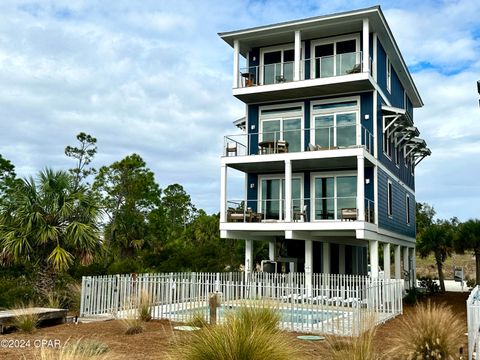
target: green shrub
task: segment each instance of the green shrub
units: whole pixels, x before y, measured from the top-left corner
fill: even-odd
[[[427,294],[431,295],[438,294],[440,291],[440,287],[436,281],[436,279],[426,276],[419,278],[419,285],[420,287],[425,289]]]
[[[270,359],[282,360],[301,359],[299,350],[293,346],[289,338],[277,329],[279,315],[272,309],[243,308],[231,312],[226,316],[225,323],[218,325],[205,327],[200,331],[193,333],[188,343],[175,349],[172,355],[173,359],[192,360],[226,360],[247,359],[251,360]],[[272,319],[277,319],[276,324]]]
[[[21,332],[32,333],[37,327],[39,320],[39,316],[36,314],[29,311],[28,308],[34,307],[33,303],[28,305],[23,305],[13,310],[15,317],[14,317],[12,325]]]
[[[140,265],[139,266],[139,261],[133,258],[127,258],[122,260],[118,260],[109,265],[109,266],[106,273],[114,275],[117,274],[128,274],[138,272],[136,273],[141,272],[142,269]]]
[[[424,297],[424,294],[419,291],[415,288],[407,290],[407,293],[403,300],[405,304],[408,304],[413,305],[418,303],[418,301]]]
[[[417,305],[416,311],[409,314],[400,319],[398,325],[392,333],[390,339],[392,343],[390,354],[405,359],[454,359],[458,354],[458,350],[464,339],[464,333],[463,324],[450,308],[443,304],[441,305],[432,304],[429,302],[426,304]]]
[[[5,309],[14,307],[17,303],[28,303],[39,297],[35,290],[31,282],[24,276],[14,277],[8,277],[0,277],[0,309]]]
[[[195,327],[202,328],[209,325],[208,321],[204,312],[200,311],[195,311],[192,315],[190,319],[187,323],[187,325]]]

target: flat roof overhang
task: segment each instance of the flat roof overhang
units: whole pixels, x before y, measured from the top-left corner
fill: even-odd
[[[221,162],[229,167],[245,173],[277,173],[285,171],[285,159],[291,160],[292,172],[308,171],[337,170],[352,170],[357,168],[357,155],[365,155],[365,167],[372,167],[374,163],[373,156],[360,147],[357,148],[352,148],[329,150],[309,151],[294,153],[240,156],[234,157],[223,157]]]
[[[312,79],[303,80],[284,83],[254,86],[233,89],[233,96],[247,104],[279,101],[326,96],[334,94],[356,93],[375,89],[368,72],[351,74],[326,78]]]

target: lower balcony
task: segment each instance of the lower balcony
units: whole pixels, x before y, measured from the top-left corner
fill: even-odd
[[[231,200],[227,201],[226,222],[245,223],[264,223],[307,222],[311,223],[334,222],[355,222],[360,221],[375,224],[375,204],[373,200],[367,199],[364,200],[364,210],[362,215],[357,206],[357,197],[353,196],[347,196],[343,197],[326,197],[299,199],[293,199],[289,210],[285,206],[285,199],[239,200]]]

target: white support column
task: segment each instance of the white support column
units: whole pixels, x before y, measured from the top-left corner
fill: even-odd
[[[307,296],[311,297],[312,293],[312,283],[313,261],[313,241],[311,240],[305,240],[305,261],[304,265],[305,277],[305,284]]]
[[[374,184],[374,199],[372,199],[374,202],[374,223],[378,225],[378,210],[379,206],[378,195],[378,167],[376,166],[374,166],[374,176],[373,174],[374,180],[373,178]],[[375,144],[375,147],[377,147],[377,144]]]
[[[226,199],[227,189],[227,166],[223,164],[221,166],[221,171],[220,198],[220,222],[226,222],[226,209],[227,203]]]
[[[323,269],[323,273],[330,273],[330,244],[327,242],[323,242],[322,245],[322,251]]]
[[[270,240],[269,243],[269,260],[274,261],[275,261],[276,245],[276,240]]]
[[[383,246],[383,256],[384,278],[390,280],[391,279],[390,268],[391,263],[390,252],[390,244],[388,243],[384,243]]]
[[[301,78],[301,33],[299,30],[295,31],[295,36],[294,55],[294,81],[299,81]]]
[[[339,274],[345,274],[345,245],[341,244],[339,246],[339,260],[338,258],[339,264]]]
[[[408,247],[404,247],[403,250],[403,268],[405,272],[403,273],[406,273],[409,269],[409,249]],[[409,282],[407,278],[405,282],[405,288],[408,289],[409,289]]]
[[[365,186],[364,163],[364,158],[362,154],[357,157],[357,200],[358,220],[363,221],[365,220]]]
[[[395,265],[395,279],[401,279],[401,246],[399,245],[395,245],[395,259],[394,257]]]
[[[244,263],[245,269],[245,281],[247,281],[248,280],[253,268],[253,240],[245,240],[245,265]]]
[[[239,68],[239,55],[240,49],[239,42],[238,40],[234,40],[234,48],[233,69],[233,88],[238,88],[239,86],[240,69]]]
[[[369,245],[370,265],[370,274],[372,278],[378,278],[379,270],[378,246],[378,241],[370,240],[369,241]]]
[[[416,286],[416,252],[415,247],[412,247],[410,253],[411,253],[412,261],[412,275],[414,280],[415,288]]]
[[[285,201],[284,205],[285,209],[285,222],[291,222],[292,220],[292,173],[291,160],[285,160]]]
[[[369,72],[370,70],[370,64],[369,57],[370,59],[369,50],[369,22],[368,18],[364,18],[366,19],[363,19],[363,29],[362,33],[363,39],[363,47],[362,51],[363,57],[362,61],[363,65],[363,72]]]

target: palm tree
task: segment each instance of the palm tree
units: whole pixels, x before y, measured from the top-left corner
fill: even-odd
[[[432,224],[425,228],[418,237],[417,242],[417,249],[421,257],[423,258],[427,257],[430,253],[433,253],[436,262],[438,273],[441,291],[445,292],[444,276],[443,271],[443,264],[446,259],[451,253],[453,249],[453,225],[446,221],[445,221]]]
[[[93,194],[84,187],[80,186],[75,187],[75,183],[71,175],[64,171],[54,171],[49,169],[40,172],[36,182],[33,178],[20,180],[0,211],[0,247],[13,260],[19,262],[32,262],[39,265],[42,270],[49,269],[54,274],[68,269],[77,260],[82,264],[87,264],[91,262],[95,251],[100,244],[98,221],[100,211]]]
[[[462,253],[466,250],[471,250],[474,252],[476,259],[476,284],[480,285],[480,219],[470,219],[460,225],[458,231],[457,235],[455,239],[455,247],[458,252]]]

